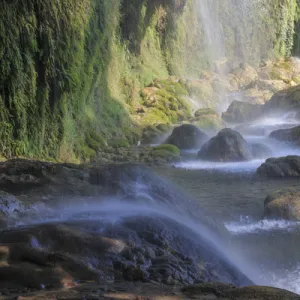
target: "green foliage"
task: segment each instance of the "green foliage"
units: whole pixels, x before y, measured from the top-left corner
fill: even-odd
[[[130,146],[129,142],[125,139],[113,139],[115,140],[111,140],[109,144],[111,147],[118,148],[129,148]]]
[[[3,0],[1,4],[0,21],[0,154],[7,157],[20,156],[64,160],[89,159],[112,138],[120,141],[119,146],[138,143],[140,132],[132,125],[164,123],[169,124],[190,118],[191,113],[185,98],[189,94],[185,82],[173,80],[153,80],[157,78],[167,78],[171,75],[196,77],[209,65],[208,54],[202,25],[198,17],[194,0],[114,0],[56,0],[52,1],[32,0]],[[280,55],[289,55],[293,46],[294,21],[299,28],[299,13],[296,9],[296,0],[266,0],[254,1],[258,6],[250,6],[250,13],[245,14],[245,1],[223,0],[217,2],[217,13],[221,20],[229,22],[223,32],[230,58],[237,57],[253,61],[260,57],[271,57],[266,51],[272,44]],[[211,87],[198,86],[197,91],[210,102],[217,101]],[[149,108],[145,117],[136,122],[135,107],[143,103]],[[156,102],[151,104],[148,96],[139,92],[148,85],[159,90],[154,94]],[[235,20],[229,18],[234,8],[240,13]],[[257,52],[248,49],[255,44]],[[237,40],[243,47],[238,48]],[[247,24],[254,24],[249,29]]]
[[[153,148],[154,153],[156,151],[163,151],[161,150],[177,155],[181,154],[180,153],[180,152],[179,148],[173,145],[169,144],[164,144],[157,146]]]
[[[209,108],[205,108],[201,109],[198,109],[195,113],[195,117],[198,117],[210,115],[217,115],[217,114],[213,109]]]
[[[154,147],[152,152],[151,153],[152,158],[162,160],[172,161],[178,159],[180,156],[180,151],[176,146],[167,144],[162,144],[162,145],[155,147]]]
[[[150,84],[150,86],[141,91],[142,104],[147,107],[147,112],[141,121],[144,124],[152,124],[159,123],[172,124],[189,118],[191,114],[190,108],[188,103],[185,99],[185,96],[188,95],[185,85],[181,80],[178,81],[174,79],[170,78],[167,80],[156,80]]]
[[[198,109],[195,113],[195,117],[191,119],[190,120],[191,123],[201,128],[201,129],[212,130],[218,130],[224,127],[224,125],[221,118],[213,109],[209,108],[204,108],[202,109]]]

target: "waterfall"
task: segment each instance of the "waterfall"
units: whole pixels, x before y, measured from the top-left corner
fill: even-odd
[[[275,8],[269,0],[256,0],[252,1],[246,0],[200,0],[195,2],[197,11],[205,38],[205,47],[211,66],[217,61],[226,59],[236,66],[241,62],[258,63],[265,58],[269,58],[270,54],[273,50],[277,32],[276,24],[271,16],[272,12]]]
[[[208,51],[208,55],[210,62],[216,61],[220,59],[225,57],[225,52],[223,36],[222,35],[220,25],[216,11],[214,8],[212,0],[202,0],[200,1],[196,1],[197,8],[202,21],[203,26],[207,44],[206,48],[211,51]]]
[[[274,42],[276,38],[276,27],[271,17],[271,12],[275,9],[273,4],[268,0],[205,0],[195,0],[195,6],[199,20],[202,43],[211,71],[217,74],[219,80],[223,81],[231,70],[240,66],[241,63],[248,63],[251,65],[258,65],[262,60],[269,59],[274,51]],[[218,92],[219,98],[219,102],[216,109],[220,112],[226,111],[231,101],[228,97],[226,87],[221,83]]]

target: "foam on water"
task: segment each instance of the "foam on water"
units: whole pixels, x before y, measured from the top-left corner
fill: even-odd
[[[266,220],[261,220],[254,222],[246,222],[248,221],[240,222],[233,222],[225,223],[225,227],[232,233],[238,235],[245,234],[262,233],[260,232],[279,231],[277,230],[286,231],[290,231],[300,227],[300,222],[296,222],[283,220],[270,220],[264,219]]]
[[[283,289],[289,290],[295,293],[300,294],[300,264],[291,269],[287,270],[279,275],[275,274],[274,273],[270,274],[271,282],[272,285]]]
[[[180,162],[174,165],[175,167],[179,168],[195,170],[218,170],[228,172],[255,172],[255,171],[264,161],[264,159],[260,159],[258,160],[254,160],[242,162],[209,162],[201,160],[184,162]]]

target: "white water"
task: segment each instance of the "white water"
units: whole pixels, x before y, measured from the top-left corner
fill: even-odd
[[[267,220],[267,219],[256,221],[251,221],[246,217],[245,217],[239,222],[233,222],[225,223],[225,227],[232,233],[238,235],[258,233],[264,232],[279,231],[292,231],[298,228],[300,228],[300,222],[296,222],[283,220]]]
[[[299,125],[299,121],[296,120],[294,113],[289,112],[280,116],[265,117],[252,123],[247,124],[242,127],[238,125],[231,127],[241,133],[249,145],[257,143],[267,146],[271,151],[271,157],[279,157],[291,155],[300,155],[300,148],[291,144],[279,141],[268,137],[271,132],[275,130],[291,128]],[[226,172],[250,172],[254,173],[259,166],[270,156],[261,158],[263,159],[254,159],[249,161],[235,162],[210,162],[196,159],[197,154],[200,149],[195,149],[187,152],[194,155],[195,159],[191,161],[185,161],[174,164],[175,167],[184,169],[197,170],[218,170]]]
[[[225,47],[222,32],[220,27],[221,25],[218,19],[218,16],[214,7],[214,4],[212,0],[203,0],[199,1],[196,1],[196,3],[201,20],[202,25],[204,28],[206,39],[207,44],[206,46],[211,64],[215,61],[220,59],[225,58]]]
[[[194,161],[182,162],[174,164],[175,167],[184,169],[197,170],[218,170],[226,172],[253,172],[265,161],[263,160],[255,160],[243,162],[209,162],[201,160]]]

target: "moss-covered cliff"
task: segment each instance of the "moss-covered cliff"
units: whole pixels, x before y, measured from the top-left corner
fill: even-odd
[[[135,124],[141,121],[134,117],[137,108],[144,99],[140,92],[143,87],[147,86],[156,78],[166,78],[170,75],[189,77],[198,77],[201,71],[209,66],[203,28],[198,16],[194,0],[54,0],[50,1],[34,0],[2,0],[0,8],[0,152],[4,157],[19,156],[27,156],[67,160],[88,158],[94,155],[98,148],[102,147],[113,138],[125,138],[131,142],[135,142]],[[274,34],[272,41],[279,54],[286,55],[294,44],[289,44],[294,32],[289,26],[294,24],[294,6],[290,7],[296,0],[278,0],[270,22],[266,29],[271,30],[273,22],[277,21],[277,13],[288,24],[286,29],[280,27]],[[221,8],[222,16],[231,12]],[[232,6],[240,1],[228,0]],[[282,15],[286,8],[290,17]],[[265,27],[258,32],[265,33]]]

